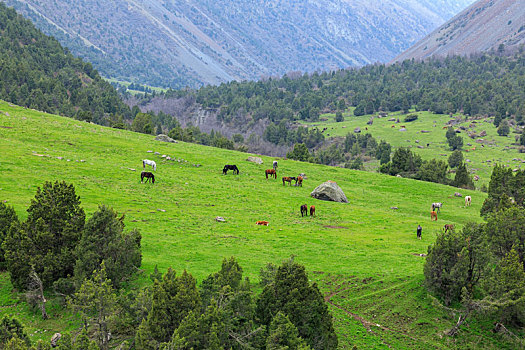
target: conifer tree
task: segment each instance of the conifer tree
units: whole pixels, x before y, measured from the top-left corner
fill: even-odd
[[[95,331],[97,335],[98,344],[101,349],[105,350],[109,348],[109,339],[108,318],[113,315],[117,305],[117,298],[114,292],[111,281],[107,277],[105,264],[103,261],[99,269],[93,273],[93,277],[84,281],[72,299],[69,300],[70,307],[80,312],[86,325],[89,321],[97,325]]]
[[[0,271],[7,269],[4,250],[2,248],[2,244],[6,237],[13,223],[18,223],[18,218],[15,211],[13,207],[7,205],[0,201]]]
[[[118,288],[121,282],[131,275],[141,264],[141,236],[137,229],[128,233],[124,233],[124,216],[119,218],[116,212],[112,209],[101,204],[98,209],[88,221],[85,226],[79,243],[76,250],[78,258],[75,265],[74,274],[78,284],[81,284],[83,280],[90,277],[94,270],[98,268],[103,260],[105,262],[107,277],[112,281],[114,287]]]
[[[276,274],[274,283],[266,286],[257,303],[256,314],[261,323],[269,327],[273,318],[279,312],[283,312],[296,327],[300,336],[314,349],[337,349],[337,337],[334,330],[331,316],[316,283],[310,285],[304,266],[297,264],[291,258],[280,266]]]
[[[499,263],[494,272],[493,277],[488,284],[489,292],[492,300],[497,309],[501,322],[507,323],[519,327],[525,325],[525,275],[524,266],[517,251],[513,247]]]
[[[301,339],[296,328],[282,312],[279,312],[273,319],[269,328],[269,334],[266,343],[266,350],[279,350],[283,349],[296,350],[306,350],[310,348],[303,339]]]
[[[461,163],[457,168],[455,178],[453,182],[453,186],[461,188],[472,189],[474,189],[474,184],[472,179],[466,167],[465,163]]]
[[[200,297],[196,287],[196,280],[189,274],[185,270],[180,277],[177,277],[174,271],[170,268],[163,277],[161,281],[156,280],[152,290],[152,304],[151,309],[146,320],[143,320],[136,335],[136,346],[138,350],[143,349],[156,349],[159,345],[170,341],[174,331],[178,327],[180,323],[191,311],[200,310]]]

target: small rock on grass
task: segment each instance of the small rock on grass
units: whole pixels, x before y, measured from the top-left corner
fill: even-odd
[[[223,222],[227,221],[222,217],[218,216],[214,219],[218,222]]]
[[[166,210],[162,209],[157,209],[157,211],[164,212],[166,212]]]

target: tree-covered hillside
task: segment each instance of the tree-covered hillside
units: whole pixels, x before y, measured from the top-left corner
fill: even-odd
[[[468,115],[486,114],[504,117],[508,115],[523,115],[525,111],[525,57],[522,53],[514,57],[502,57],[490,55],[468,58],[457,57],[423,62],[406,61],[402,63],[388,66],[382,65],[372,65],[357,69],[343,70],[310,75],[292,76],[256,82],[233,82],[217,86],[208,86],[196,91],[196,101],[206,108],[220,108],[219,117],[229,121],[240,113],[249,113],[254,119],[267,118],[273,121],[301,119],[316,120],[321,112],[334,111],[344,109],[348,106],[355,106],[354,115],[370,114],[380,111],[394,111],[407,110],[413,106],[420,110],[429,110],[436,113],[454,113],[462,111]]]
[[[84,62],[80,59],[75,57],[65,49],[53,38],[46,36],[34,27],[32,23],[19,15],[13,10],[0,3],[0,98],[22,106],[86,120],[92,120],[100,124],[108,124],[109,115],[129,115],[129,108],[123,104],[116,91],[110,84],[104,81],[90,63]]]

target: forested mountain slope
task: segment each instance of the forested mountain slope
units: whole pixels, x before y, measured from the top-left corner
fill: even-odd
[[[419,110],[429,110],[437,114],[462,112],[471,115],[493,115],[499,121],[513,115],[521,124],[525,111],[525,55],[519,54],[511,57],[484,55],[472,58],[456,57],[419,62],[406,61],[395,65],[371,65],[359,69],[341,70],[336,72],[308,75],[287,75],[282,78],[255,82],[232,82],[218,86],[209,86],[193,91],[170,91],[162,97],[147,97],[142,102],[143,110],[163,111],[205,129],[212,125],[218,131],[223,125],[226,130],[234,128],[249,135],[255,126],[261,132],[261,125],[285,123],[281,130],[290,130],[285,125],[298,120],[317,122],[322,113],[344,112],[351,106],[355,116],[381,112],[405,111],[413,107]],[[288,142],[286,137],[278,137],[276,142]]]
[[[493,50],[506,51],[517,50],[525,44],[525,1],[521,0],[479,0],[446,23],[441,26],[426,37],[394,59],[396,62],[412,58],[423,59],[434,56],[465,55]]]
[[[13,10],[0,3],[0,98],[16,104],[40,110],[102,123],[110,114],[117,115],[129,114],[129,109],[122,101],[113,87],[105,81],[101,77],[91,64],[75,57],[56,40],[43,34],[28,20],[24,18]]]
[[[437,2],[425,0],[379,1],[322,0],[312,1],[178,0],[170,1],[150,0],[82,1],[6,0],[45,32],[56,37],[74,53],[88,60],[107,77],[177,88],[219,83],[232,80],[257,79],[262,76],[279,75],[296,70],[304,71],[327,70],[388,61],[468,5],[472,0],[442,0]]]

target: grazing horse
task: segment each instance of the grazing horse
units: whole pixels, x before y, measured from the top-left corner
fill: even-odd
[[[285,182],[288,182],[291,187],[291,181],[295,178],[289,177],[282,177],[283,186],[285,186]]]
[[[436,211],[431,211],[431,221],[437,221],[438,219]]]
[[[226,175],[228,170],[232,170],[234,174],[239,174],[239,170],[236,165],[225,165],[223,169],[223,174]]]
[[[302,176],[298,176],[296,179],[296,186],[300,186],[302,187],[303,178]]]
[[[145,171],[145,166],[148,165],[152,166],[154,171],[156,171],[156,165],[155,161],[150,160],[146,159],[144,159],[143,162],[143,168]]]
[[[302,204],[300,208],[302,218],[304,216],[308,216],[308,206],[306,204]]]
[[[443,228],[445,234],[446,233],[449,231],[454,231],[455,226],[453,225],[455,224],[445,224]]]
[[[268,175],[270,175],[270,177],[274,177],[276,180],[277,175],[276,174],[276,170],[274,169],[268,169],[266,170],[265,171],[266,179],[268,179]]]
[[[471,196],[465,196],[465,206],[470,206],[471,204]]]
[[[311,205],[313,206],[310,206],[310,216],[315,217],[315,206]]]
[[[437,208],[437,212],[440,213],[440,209],[441,209],[443,204],[439,202],[437,203],[432,203],[432,211],[435,211]]]
[[[278,165],[278,164],[276,160],[274,160],[273,163],[273,168],[276,172]]]
[[[422,233],[422,227],[419,225],[418,225],[416,233],[417,234],[417,238],[420,239],[421,239]]]
[[[269,226],[269,222],[267,221],[256,221],[256,225],[258,225]]]
[[[150,178],[153,185],[155,182],[155,177],[152,172],[147,172],[143,171],[142,173],[141,171],[141,183],[143,183],[144,178],[147,178],[146,182],[150,181]]]

